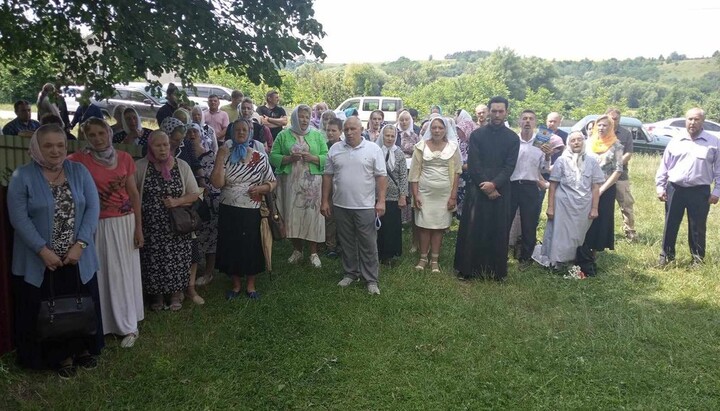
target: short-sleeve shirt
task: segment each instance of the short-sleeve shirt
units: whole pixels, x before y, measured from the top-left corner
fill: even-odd
[[[220,203],[240,208],[244,208],[255,209],[260,208],[261,198],[252,198],[248,192],[251,186],[258,185],[267,182],[276,180],[266,154],[253,150],[251,157],[246,163],[239,162],[234,165],[230,163],[230,155],[225,162],[225,183],[220,195]]]
[[[230,123],[228,115],[225,111],[219,110],[214,113],[207,111],[204,114],[204,120],[206,124],[213,128],[216,134],[219,135],[222,131],[226,129]]]
[[[616,135],[618,139],[623,146],[623,153],[633,153],[634,149],[634,144],[632,134],[630,131],[622,127],[616,130]],[[628,166],[626,163],[623,167],[623,172],[619,178],[620,181],[628,180]]]
[[[228,114],[228,118],[230,123],[234,122],[235,121],[239,118],[239,109],[238,111],[239,106],[235,108],[233,108],[231,104],[228,104],[219,108],[221,109],[219,110],[223,111]]]
[[[68,157],[70,160],[81,163],[90,171],[98,191],[100,203],[100,219],[123,216],[133,212],[132,205],[126,187],[127,178],[133,178],[136,168],[135,164],[132,158],[127,152],[117,150],[117,166],[113,169],[109,169],[101,165],[94,161],[91,154],[82,152],[78,152],[74,153]]]
[[[376,144],[363,139],[357,147],[352,147],[344,141],[338,142],[331,146],[325,166],[324,174],[333,175],[333,204],[338,207],[350,209],[372,209],[375,205],[375,194],[376,190],[375,177],[387,175],[384,157],[381,148]]]
[[[22,123],[17,117],[15,119],[6,124],[2,129],[2,134],[10,136],[13,135],[18,135],[22,131],[34,131],[40,127],[40,123],[38,121],[31,119],[26,123]]]
[[[287,115],[285,110],[281,106],[276,106],[271,109],[264,105],[257,107],[257,113],[262,116],[266,116],[269,118],[281,118]],[[273,141],[282,130],[284,128],[279,126],[273,127],[268,126],[271,132],[273,139]]]

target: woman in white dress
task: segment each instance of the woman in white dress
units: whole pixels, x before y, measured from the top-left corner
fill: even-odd
[[[430,261],[432,272],[440,272],[438,262],[443,234],[446,229],[450,227],[453,213],[456,208],[458,180],[462,170],[462,163],[455,128],[451,127],[447,119],[438,117],[432,120],[422,140],[414,146],[412,162],[408,180],[411,184],[415,213],[415,224],[419,231],[420,260],[415,268],[422,271],[428,263],[428,248],[431,254]]]

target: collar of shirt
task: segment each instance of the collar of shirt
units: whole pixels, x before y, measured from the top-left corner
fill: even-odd
[[[344,146],[349,148],[352,149],[358,149],[365,145],[367,140],[366,141],[363,137],[360,142],[357,146],[354,147],[347,143],[347,140],[343,140]]]
[[[708,141],[705,130],[703,129],[696,138],[697,139],[693,139],[687,131],[688,130],[683,130],[682,134],[680,134],[680,140],[689,140],[693,141],[698,139],[702,139],[703,140]]]
[[[529,140],[525,141],[522,137],[521,133],[518,133],[518,136],[521,144],[531,144],[533,143],[535,138],[535,134],[533,132],[533,135]]]

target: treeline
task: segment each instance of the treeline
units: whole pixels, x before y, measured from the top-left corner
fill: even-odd
[[[602,112],[609,106],[616,106],[646,122],[680,116],[690,107],[698,105],[705,109],[709,119],[720,120],[720,52],[716,52],[711,59],[690,60],[675,51],[666,57],[595,61],[586,59],[578,61],[557,61],[531,57],[521,57],[511,49],[503,48],[493,51],[466,51],[448,55],[442,60],[415,61],[402,57],[395,61],[379,64],[331,65],[302,59],[288,63],[280,72],[283,83],[279,88],[283,105],[287,106],[324,101],[334,108],[347,98],[360,95],[381,95],[403,97],[406,106],[417,108],[422,115],[426,115],[431,105],[439,104],[447,113],[462,108],[472,112],[475,106],[494,95],[507,95],[511,101],[511,121],[523,108],[533,108],[541,117],[551,111],[559,111],[570,119],[578,119],[587,114]],[[32,69],[0,67],[0,100],[8,102],[20,96],[32,99],[47,78],[52,78],[52,72],[42,73],[44,67]],[[240,89],[260,103],[269,86],[252,84],[248,79],[230,75],[220,67],[210,71],[208,78],[196,80]]]

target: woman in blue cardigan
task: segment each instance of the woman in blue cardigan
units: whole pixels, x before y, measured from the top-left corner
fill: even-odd
[[[65,133],[59,125],[49,124],[36,129],[30,143],[31,162],[16,169],[8,186],[8,209],[11,223],[15,230],[14,235],[12,271],[13,277],[15,328],[14,332],[18,364],[33,369],[55,368],[61,378],[70,378],[76,374],[76,367],[94,368],[98,365],[96,357],[104,345],[97,282],[95,274],[98,268],[94,237],[99,218],[99,200],[97,190],[89,172],[82,164],[66,161],[67,149]],[[97,331],[95,336],[77,337],[49,342],[37,342],[35,332],[40,303],[49,296],[48,276],[53,275],[55,295],[73,294],[77,289],[78,268],[80,277],[80,292],[93,297],[97,316]]]

